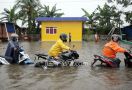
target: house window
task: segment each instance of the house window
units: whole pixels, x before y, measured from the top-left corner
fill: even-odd
[[[55,27],[46,27],[46,34],[56,34],[57,32],[57,28]]]

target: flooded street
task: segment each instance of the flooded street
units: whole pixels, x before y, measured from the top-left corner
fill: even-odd
[[[132,68],[125,68],[124,61],[124,56],[123,54],[119,54],[117,55],[121,60],[122,61],[120,67],[120,68],[113,69],[115,68],[107,68],[95,67],[91,68],[90,65],[93,59],[93,55],[96,54],[100,55],[101,50],[103,45],[104,45],[104,42],[97,42],[99,43],[91,42],[74,42],[69,44],[68,44],[71,48],[74,44],[76,46],[72,49],[77,50],[80,56],[78,60],[90,62],[88,63],[90,64],[86,66],[72,67],[50,68],[46,69],[48,70],[44,70],[41,68],[35,68],[34,65],[7,65],[1,65],[0,68],[0,90],[131,90],[132,80]],[[20,42],[21,45],[29,55],[32,60],[34,60],[35,55],[33,54],[38,53],[47,53],[49,49],[54,43],[55,42]],[[7,43],[0,43],[0,54],[3,55],[5,51]],[[122,46],[128,49],[131,46],[122,44]]]

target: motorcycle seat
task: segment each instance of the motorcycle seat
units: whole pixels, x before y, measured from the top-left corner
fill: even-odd
[[[39,60],[39,58],[46,59],[47,59],[48,55],[44,54],[35,54],[38,58]]]

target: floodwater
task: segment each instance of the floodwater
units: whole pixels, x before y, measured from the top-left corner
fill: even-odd
[[[93,59],[93,55],[96,54],[100,55],[101,50],[104,43],[105,42],[97,42],[99,43],[91,42],[73,42],[69,44],[68,44],[71,48],[74,44],[75,46],[73,49],[77,50],[80,56],[79,60],[82,61],[86,61],[90,63],[86,66],[72,67],[53,68],[49,68],[45,70],[41,68],[36,68],[32,65],[5,65],[1,65],[0,68],[0,90],[132,90],[131,88],[132,82],[132,68],[125,68],[124,63],[124,56],[125,55],[121,54],[116,55],[122,60],[120,68],[115,69],[113,68],[107,68],[95,67],[91,68],[90,65]],[[37,53],[47,53],[47,52],[54,42],[20,42],[21,45],[29,55],[32,60],[34,60],[34,54]],[[0,43],[0,54],[4,54],[4,52],[6,48],[7,43]],[[130,45],[123,45],[122,43],[122,46],[128,49],[129,49]]]

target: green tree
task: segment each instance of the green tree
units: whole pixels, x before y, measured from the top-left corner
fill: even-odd
[[[97,21],[98,23],[97,24],[97,28],[99,32],[106,34],[108,34],[108,33],[112,28],[113,27],[118,27],[121,23],[122,25],[122,22],[119,17],[120,17],[121,12],[118,11],[115,6],[110,6],[106,4],[105,4],[103,8],[102,9],[99,5],[98,8],[98,13],[99,17]]]
[[[117,7],[119,4],[122,9],[120,10],[122,13],[123,14],[127,17],[125,17],[126,22],[129,22],[127,23],[132,24],[132,11],[131,10],[127,11],[127,12],[123,10],[123,8],[125,8],[132,7],[132,0],[106,0],[110,3],[115,3],[115,1],[117,5],[116,5]]]
[[[87,17],[88,19],[89,20],[85,23],[88,24],[92,27],[91,28],[95,26],[96,22],[96,21],[99,17],[99,14],[96,12],[98,8],[95,9],[91,14],[86,11],[86,10],[82,8],[82,10],[85,14],[84,13],[83,17]]]
[[[16,11],[17,7],[15,6],[14,6],[10,9],[4,8],[4,10],[1,14],[3,17],[0,18],[0,21],[5,21],[9,22],[16,23],[17,19],[18,19],[18,15]]]
[[[115,3],[120,4],[124,7],[128,7],[126,6],[132,5],[132,0],[106,0],[110,3],[117,2]]]
[[[19,16],[21,21],[22,19],[22,25],[27,24],[28,28],[28,33],[33,33],[34,30],[36,26],[35,25],[35,18],[38,17],[38,10],[40,9],[41,5],[39,0],[16,0],[16,4],[19,10]]]
[[[87,24],[93,24],[94,22],[93,18],[95,13],[93,12],[91,13],[93,14],[91,14],[84,9],[82,7],[82,10],[84,13],[83,17],[86,17],[90,20],[89,21],[85,23]]]
[[[39,12],[39,16],[46,17],[61,17],[61,16],[65,14],[63,13],[59,13],[57,12],[61,10],[62,9],[57,9],[56,7],[56,3],[53,7],[52,6],[50,10],[50,7],[45,5],[43,6],[42,7],[40,11]]]
[[[89,20],[87,24],[91,24],[91,25],[95,31],[101,34],[108,34],[108,33],[112,28],[113,27],[118,27],[121,23],[122,25],[122,22],[119,17],[120,17],[121,12],[118,11],[115,6],[110,6],[107,4],[105,4],[102,9],[99,5],[94,11],[94,12],[91,13],[93,14],[89,14],[86,10],[82,9],[83,10],[85,14],[84,16],[88,18],[89,18]]]
[[[132,26],[132,11],[128,11],[130,12],[125,12],[126,17],[125,18],[126,22],[130,23]]]

